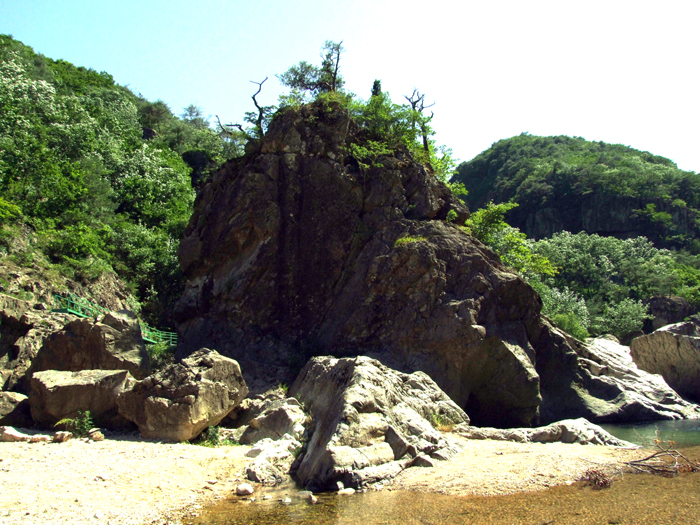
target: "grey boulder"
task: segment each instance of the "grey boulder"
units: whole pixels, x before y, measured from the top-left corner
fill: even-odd
[[[543,392],[543,422],[583,417],[595,423],[606,423],[648,420],[662,420],[700,418],[700,407],[683,399],[659,376],[639,369],[633,360],[628,347],[608,338],[596,338],[584,343],[569,341],[569,347],[575,352],[567,351],[565,345],[556,344],[555,338],[562,341],[568,336],[556,330],[549,335],[553,340],[551,346],[552,352],[538,356],[538,370],[547,388]]]
[[[278,440],[288,435],[295,439],[301,439],[308,416],[301,407],[299,401],[294,398],[288,398],[282,389],[278,388],[250,398],[244,399],[241,404],[232,410],[223,423],[236,427],[235,436],[240,444],[252,444],[264,439]]]
[[[216,425],[249,393],[237,361],[222,356],[213,350],[202,348],[180,363],[174,364],[135,384],[134,388],[121,394],[117,400],[120,414],[138,425],[142,437],[177,442],[193,439],[207,427]]]
[[[448,442],[432,424],[439,422],[456,424],[469,422],[468,416],[423,372],[406,374],[395,371],[368,357],[361,356],[353,358],[313,357],[302,370],[289,393],[300,401],[311,414],[315,425],[305,453],[296,464],[296,475],[304,486],[310,490],[333,489],[339,480],[346,486],[356,488],[394,476],[407,467],[420,455],[431,455],[450,448]]]
[[[638,367],[650,373],[661,375],[671,387],[683,396],[696,401],[700,401],[700,326],[694,322],[683,322],[662,327],[650,334],[636,338],[630,344],[631,355]]]

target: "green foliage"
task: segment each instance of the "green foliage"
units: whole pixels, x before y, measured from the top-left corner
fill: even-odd
[[[239,444],[229,439],[223,439],[221,436],[221,429],[217,426],[210,426],[201,434],[196,442],[197,445],[213,448],[220,446],[234,446]]]
[[[394,247],[397,247],[406,244],[414,243],[423,242],[428,240],[428,238],[423,236],[405,236],[397,239],[394,243]]]
[[[431,423],[434,428],[442,432],[451,432],[454,430],[455,424],[452,420],[443,414],[437,413],[433,413],[431,416]]]
[[[651,318],[648,312],[648,307],[639,300],[626,298],[616,304],[605,304],[603,311],[603,315],[594,319],[594,330],[598,333],[611,333],[622,339],[632,333],[641,331],[644,321]]]
[[[81,411],[79,410],[75,418],[66,418],[62,419],[55,424],[55,427],[62,427],[77,437],[86,437],[91,429],[94,428],[94,425],[90,411]]]
[[[4,223],[13,221],[14,219],[18,218],[22,215],[21,210],[19,207],[6,200],[0,195],[0,225],[4,224]]]
[[[561,136],[549,137],[532,136],[526,133],[496,143],[472,160],[461,164],[452,182],[462,182],[470,193],[466,203],[473,208],[484,207],[488,201],[517,203],[521,206],[507,215],[510,223],[524,228],[528,218],[544,207],[551,208],[565,220],[567,214],[588,204],[591,196],[613,196],[641,200],[641,206],[635,217],[629,218],[648,238],[661,247],[690,248],[700,246],[700,176],[692,172],[681,171],[671,160],[625,146],[586,141],[582,138]]]
[[[200,107],[189,105],[178,119],[162,101],[150,102],[115,84],[111,75],[45,58],[8,36],[0,35],[0,206],[0,225],[4,225],[0,242],[10,252],[11,223],[21,221],[34,231],[40,241],[35,247],[64,273],[87,281],[113,269],[126,280],[144,307],[144,315],[155,325],[165,305],[182,289],[175,255],[177,243],[191,215],[195,190],[219,164],[242,153],[243,138],[238,134],[213,132]],[[20,264],[32,264],[37,253],[29,249],[10,254]]]
[[[557,327],[571,335],[577,339],[585,341],[589,334],[585,327],[582,324],[580,319],[572,313],[561,313],[553,316],[552,321]]]
[[[556,267],[547,257],[533,252],[531,242],[527,240],[526,235],[506,223],[504,217],[507,211],[518,205],[514,203],[493,204],[491,201],[485,208],[475,211],[465,223],[464,230],[492,248],[498,253],[503,263],[526,277],[538,276],[552,276],[556,274]]]
[[[176,347],[172,346],[165,342],[157,342],[159,343],[145,345],[150,360],[152,372],[155,372],[161,370],[167,366],[172,364],[176,361],[174,357]]]
[[[572,314],[578,318],[584,328],[588,328],[594,334],[611,333],[622,339],[641,328],[644,320],[648,318],[647,308],[641,301],[656,296],[675,294],[687,298],[691,303],[698,305],[700,285],[700,265],[695,257],[687,255],[683,258],[667,250],[657,248],[644,237],[623,240],[584,233],[572,234],[567,231],[533,243],[532,248],[535,253],[547,258],[560,269],[558,274],[535,287],[543,298],[544,313],[551,316],[560,313]],[[581,305],[573,307],[583,299],[585,307],[590,314],[586,316]],[[562,304],[561,309],[551,305]],[[590,317],[590,326],[585,320]]]
[[[310,93],[313,97],[325,92],[342,91],[344,81],[339,72],[339,64],[341,55],[343,51],[342,42],[338,43],[328,40],[324,44],[321,55],[322,59],[321,67],[315,66],[305,61],[300,62],[277,77],[282,84],[294,90],[299,94]]]

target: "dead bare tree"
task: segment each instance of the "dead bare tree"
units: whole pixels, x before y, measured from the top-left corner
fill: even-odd
[[[412,125],[414,129],[418,126],[421,134],[423,146],[427,158],[428,165],[432,168],[430,165],[430,153],[427,124],[432,120],[434,114],[431,110],[430,117],[424,117],[423,112],[427,109],[435,105],[435,103],[425,106],[425,94],[421,94],[415,87],[411,96],[403,96],[408,102],[412,109]]]
[[[253,125],[257,136],[253,136],[247,131],[243,127],[240,123],[230,123],[223,126],[218,115],[216,115],[217,121],[220,131],[228,137],[233,137],[230,128],[236,128],[241,131],[248,140],[264,137],[264,125],[265,120],[271,112],[272,107],[268,106],[261,106],[258,102],[256,97],[260,94],[263,84],[268,80],[267,76],[262,82],[250,81],[258,86],[258,90],[251,97],[257,110],[257,116],[255,112],[247,112],[245,120]]]

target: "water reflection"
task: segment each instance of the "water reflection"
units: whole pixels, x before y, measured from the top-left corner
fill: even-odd
[[[689,447],[700,446],[700,420],[672,420],[670,421],[654,421],[638,423],[600,425],[606,430],[616,437],[639,445],[652,447],[656,438],[666,441],[675,441],[677,447]]]
[[[673,478],[636,474],[626,474],[608,489],[596,490],[579,484],[552,488],[545,491],[493,497],[460,497],[402,491],[385,491],[349,496],[321,494],[317,505],[311,505],[305,499],[294,497],[295,491],[290,489],[275,493],[272,500],[261,501],[262,492],[256,494],[256,502],[231,499],[209,509],[190,524],[234,525],[243,524],[276,525],[286,523],[317,525],[444,524],[648,524],[697,523],[700,510],[700,475],[694,474],[683,475]],[[292,499],[292,505],[282,505],[278,500],[286,496]],[[700,454],[700,448],[684,451],[695,458]]]

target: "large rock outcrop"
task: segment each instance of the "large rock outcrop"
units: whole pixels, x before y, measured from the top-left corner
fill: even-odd
[[[409,375],[396,372],[368,357],[345,358],[313,357],[303,369],[290,391],[311,413],[315,427],[295,473],[303,485],[313,490],[333,488],[338,481],[356,488],[397,474],[420,456],[431,456],[449,448],[449,444],[432,425],[438,421],[454,424],[469,423],[469,418],[453,401],[449,399],[425,373],[417,372]]]
[[[147,378],[136,383],[133,388],[122,393],[117,400],[120,414],[137,425],[143,437],[178,442],[193,439],[207,427],[216,425],[249,393],[237,362],[206,348],[202,348],[183,361],[169,366]]]
[[[468,212],[438,180],[403,149],[371,159],[353,157],[354,145],[365,146],[363,135],[343,109],[320,102],[278,115],[255,151],[228,163],[203,186],[178,254],[187,285],[175,311],[180,337],[179,358],[206,344],[239,361],[253,392],[262,392],[280,382],[290,384],[301,367],[314,355],[352,356],[370,355],[398,371],[425,371],[478,425],[523,426],[568,417],[591,416],[590,407],[610,399],[611,392],[578,360],[582,346],[556,330],[540,317],[541,300],[528,284],[506,269],[493,252],[445,219],[456,214],[459,223]],[[624,421],[632,415],[621,409],[615,416]],[[592,383],[601,386],[596,392],[586,390]]]
[[[632,357],[639,368],[653,374],[660,374],[672,388],[682,395],[695,401],[700,401],[700,325],[697,321],[680,323],[662,327],[650,334],[636,338],[631,342],[630,349]]]
[[[82,318],[71,321],[62,330],[52,333],[46,340],[32,363],[30,373],[48,370],[76,371],[85,370],[128,370],[135,379],[142,379],[148,376],[151,371],[149,359],[142,336],[138,318],[131,312],[125,310],[120,312],[112,312],[105,314],[99,322]]]
[[[59,330],[68,322],[75,319],[74,315],[36,310],[30,302],[15,298],[4,294],[0,294],[0,389],[7,391],[15,391],[27,394],[30,389],[29,381],[31,364],[38,354],[46,339],[53,333]]]

